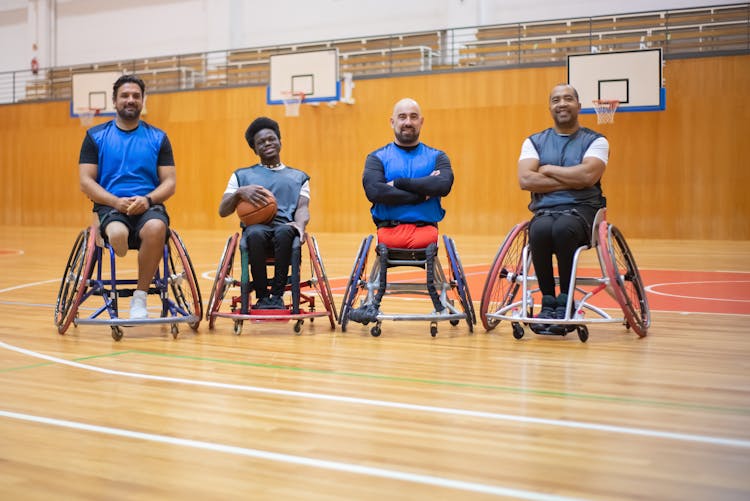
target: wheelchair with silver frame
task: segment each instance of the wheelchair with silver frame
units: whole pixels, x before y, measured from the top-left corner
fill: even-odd
[[[214,329],[217,318],[226,318],[234,322],[234,334],[241,335],[245,320],[254,323],[295,321],[293,331],[299,335],[305,320],[312,322],[319,317],[328,317],[331,329],[335,329],[337,317],[330,286],[317,242],[314,236],[306,234],[303,240],[296,236],[293,242],[291,264],[291,272],[285,287],[285,308],[278,310],[252,310],[254,288],[249,269],[249,251],[239,244],[241,235],[236,233],[228,238],[217,269],[206,311],[206,318],[210,329]],[[309,254],[309,266],[310,278],[302,280],[302,242],[307,247]],[[240,247],[240,265],[235,267],[235,257],[238,246]],[[275,259],[269,258],[266,262],[266,266],[273,266]]]
[[[374,236],[369,235],[362,241],[347,284],[339,316],[342,331],[346,333],[350,320],[365,324],[374,323],[369,332],[374,337],[380,336],[382,322],[386,320],[401,321],[429,321],[431,337],[435,337],[438,332],[438,322],[447,321],[454,326],[464,319],[471,333],[476,322],[475,312],[465,275],[453,240],[443,235],[443,243],[449,265],[447,276],[441,266],[437,255],[438,245],[434,244],[422,249],[404,249],[388,248],[383,243],[376,246],[375,259],[368,279],[366,267]],[[425,313],[386,313],[381,307],[381,302],[385,295],[405,295],[430,296],[433,310]],[[391,268],[403,266],[425,269],[426,282],[410,282],[388,279],[386,271]]]
[[[514,338],[521,339],[524,335],[523,325],[528,326],[538,334],[555,334],[547,329],[539,328],[553,324],[564,327],[560,335],[576,330],[580,341],[585,342],[589,338],[588,325],[602,323],[619,323],[632,330],[640,337],[646,336],[651,322],[651,318],[645,288],[632,253],[619,229],[606,221],[606,209],[600,209],[595,216],[590,244],[579,248],[575,252],[565,317],[561,319],[540,319],[533,316],[539,306],[540,290],[534,287],[536,283],[528,240],[529,221],[522,222],[513,227],[504,240],[490,268],[483,290],[480,306],[480,317],[486,331],[492,330],[503,320],[510,321]],[[578,276],[579,260],[582,252],[588,249],[596,249],[601,276]],[[602,308],[593,304],[591,299],[605,291],[614,299],[622,311],[623,316],[612,316]],[[591,311],[593,318],[584,316]]]
[[[203,315],[201,295],[191,260],[185,247],[177,232],[171,228],[164,247],[162,260],[149,287],[148,294],[158,296],[161,304],[159,317],[139,319],[120,318],[119,299],[132,296],[138,281],[133,279],[116,278],[116,256],[113,248],[102,240],[99,234],[99,227],[95,224],[79,233],[68,258],[55,305],[55,321],[59,334],[65,334],[70,325],[106,325],[110,327],[113,340],[118,341],[123,337],[123,327],[142,325],[169,324],[174,339],[179,333],[178,323],[187,323],[192,330],[197,330]],[[90,299],[93,304],[94,298],[99,298],[101,303],[88,308]],[[90,314],[85,317],[80,316],[85,304]]]

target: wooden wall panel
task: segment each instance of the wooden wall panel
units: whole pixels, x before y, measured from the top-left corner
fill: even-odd
[[[422,141],[448,152],[457,176],[453,191],[444,204],[448,212],[442,232],[484,234],[500,239],[515,222],[528,217],[528,194],[519,190],[516,178],[516,161],[523,138],[550,125],[546,96],[553,85],[566,79],[564,67],[435,74],[356,81],[356,105],[303,106],[300,118],[285,118],[283,107],[265,105],[265,87],[192,91],[148,96],[148,121],[169,132],[178,166],[178,190],[168,205],[175,228],[236,229],[234,217],[219,219],[217,205],[232,170],[256,161],[244,140],[244,130],[255,116],[268,115],[281,123],[284,162],[307,171],[312,177],[312,231],[369,233],[373,230],[361,184],[361,174],[366,154],[393,139],[388,120],[394,102],[406,95],[419,100],[425,117]],[[750,56],[729,57],[673,60],[666,62],[667,110],[659,113],[617,113],[614,125],[598,126],[593,115],[581,115],[582,124],[599,130],[609,137],[612,150],[603,185],[609,202],[610,217],[630,238],[750,239],[750,203],[744,192],[750,181],[743,147],[749,135],[750,105],[743,95],[750,86]],[[89,220],[89,204],[78,189],[77,158],[84,132],[76,119],[70,119],[68,102],[0,106],[0,225],[84,226]]]

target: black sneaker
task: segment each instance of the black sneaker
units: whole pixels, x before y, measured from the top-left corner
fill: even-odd
[[[255,305],[251,308],[256,309],[263,310],[265,309],[269,309],[270,300],[270,296],[266,296],[259,298]]]
[[[269,300],[267,305],[267,309],[286,309],[286,307],[281,296],[277,296],[273,295],[269,297]]]
[[[542,300],[542,306],[540,312],[534,317],[540,319],[557,319],[556,310],[557,303],[554,296],[547,295],[543,295]],[[531,329],[538,334],[556,334],[561,326],[545,323],[543,324],[530,324]]]
[[[566,317],[566,307],[568,296],[566,293],[562,293],[556,298],[557,305],[555,309],[556,318],[564,320]],[[576,325],[572,324],[563,324],[556,327],[560,328],[564,333],[570,332],[576,329]],[[573,303],[570,314],[569,319],[572,319],[574,314],[575,309],[575,305]]]

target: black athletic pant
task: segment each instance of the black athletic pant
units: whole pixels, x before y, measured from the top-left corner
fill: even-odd
[[[545,295],[556,296],[552,257],[553,253],[557,257],[557,261],[560,284],[560,292],[567,293],[569,288],[575,252],[579,247],[589,244],[591,240],[591,230],[597,209],[589,206],[577,206],[538,210],[530,223],[529,232],[529,238],[533,263],[541,292]]]
[[[274,276],[271,285],[271,295],[282,297],[288,278],[289,268],[291,263],[292,247],[294,239],[297,234],[296,229],[289,224],[276,224],[271,225],[253,225],[243,230],[249,254],[249,264],[257,299],[268,296],[266,260],[271,257],[275,257]]]

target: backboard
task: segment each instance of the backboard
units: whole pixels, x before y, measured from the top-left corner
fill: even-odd
[[[318,51],[298,52],[270,56],[270,78],[267,90],[267,104],[275,105],[284,104],[283,97],[283,92],[302,92],[306,95],[303,102],[339,101],[340,95],[338,48]]]
[[[112,89],[114,82],[124,73],[109,71],[107,72],[73,73],[72,77],[72,94],[70,112],[71,117],[78,117],[80,113],[89,111],[93,109],[100,109],[99,115],[115,115],[115,110],[112,101]]]
[[[661,49],[647,49],[631,51],[568,55],[568,83],[578,91],[581,104],[581,113],[595,113],[592,102],[596,99],[618,100],[620,104],[616,112],[639,111],[657,111],[665,109],[665,93],[662,76],[662,56]]]

